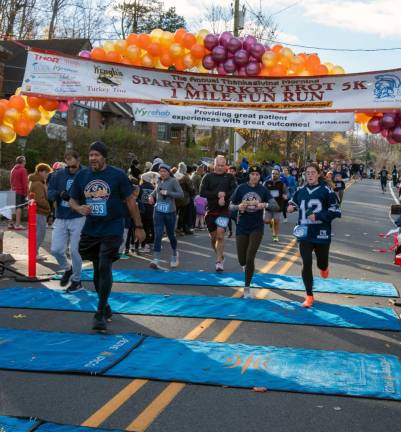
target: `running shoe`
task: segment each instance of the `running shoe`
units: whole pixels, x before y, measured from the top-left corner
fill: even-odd
[[[66,293],[75,293],[80,291],[85,289],[84,288],[81,282],[82,281],[71,281],[71,283],[67,289],[66,288]]]
[[[283,221],[284,223],[288,223],[288,219],[286,218],[284,218]]]
[[[244,291],[243,298],[248,299],[252,299],[253,297],[251,293],[251,291],[250,287],[244,287]]]
[[[314,298],[313,295],[307,295],[305,300],[303,304],[301,305],[306,308],[310,308],[312,307],[314,302]]]
[[[279,237],[277,236],[273,236],[272,240],[274,241],[272,242],[279,242]]]
[[[25,230],[26,228],[22,225],[15,225],[14,228],[14,230],[18,230],[17,231],[21,230]]]
[[[143,252],[146,253],[150,253],[151,251],[150,245],[149,244],[145,244],[145,246],[143,248]]]
[[[328,268],[324,270],[320,270],[320,276],[325,279],[327,279],[329,276],[329,268]]]
[[[216,262],[216,272],[223,272],[224,270],[224,259],[221,261]]]
[[[119,255],[119,259],[126,260],[130,258],[129,255],[120,253]]]
[[[170,263],[170,267],[173,268],[177,268],[179,265],[179,258],[178,253],[177,251],[175,256],[174,254],[171,258]]]
[[[104,318],[102,313],[98,311],[99,312],[96,312],[93,319],[93,323],[92,328],[93,330],[102,331],[106,331],[107,329],[107,324],[105,318]]]
[[[60,286],[64,287],[65,286],[67,285],[72,275],[72,268],[68,269],[70,270],[66,270],[60,280]]]
[[[155,270],[160,269],[159,260],[157,259],[153,259],[150,264],[150,267]]]

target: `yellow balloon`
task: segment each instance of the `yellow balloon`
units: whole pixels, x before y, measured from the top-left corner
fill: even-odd
[[[197,65],[197,72],[202,73],[210,73],[210,70],[205,69],[201,63],[198,67]]]
[[[128,45],[126,40],[116,40],[114,44],[115,51],[119,52],[120,53],[124,53],[127,48]]]
[[[332,72],[334,65],[332,63],[328,62],[324,63],[324,64],[327,68],[329,72],[329,74],[332,74]]]
[[[202,42],[206,36],[211,33],[208,29],[201,29],[201,31],[200,29],[196,35],[197,39],[198,37],[202,39]]]
[[[10,143],[14,142],[16,138],[16,134],[13,128],[10,127],[5,125],[1,125],[0,128],[0,140],[5,143]]]
[[[285,47],[281,49],[280,53],[282,57],[286,58],[291,61],[294,56],[294,54],[292,50],[289,48]]]
[[[41,117],[41,113],[38,109],[34,108],[27,108],[24,113],[28,119],[29,119],[35,122],[35,123],[39,121]]]
[[[177,43],[173,43],[170,47],[169,50],[170,54],[174,57],[180,57],[183,53],[183,49],[181,45]]]
[[[166,31],[165,30],[160,38],[160,42],[161,46],[168,49],[173,42],[174,38],[174,34],[170,32]]]
[[[164,32],[164,31],[158,28],[159,29],[154,29],[150,34],[151,38],[153,42],[159,42]]]
[[[114,41],[106,41],[103,46],[103,49],[107,52],[111,51],[115,51],[115,45]]]
[[[264,53],[262,57],[262,62],[265,67],[270,68],[268,67],[272,67],[276,64],[277,60],[277,56],[274,52],[270,51],[268,51]]]
[[[127,57],[130,61],[134,61],[138,59],[140,57],[141,53],[141,49],[134,45],[130,45],[127,49],[126,51],[126,55]]]
[[[20,95],[21,91],[21,87],[18,87],[15,92],[15,95]],[[24,95],[23,97],[25,97]]]
[[[194,61],[190,53],[188,53],[184,55],[183,59],[183,63],[186,69],[191,69],[195,66]]]
[[[12,124],[19,119],[21,114],[17,109],[13,108],[8,108],[5,112],[4,114],[3,121],[7,123],[11,123]]]
[[[141,58],[141,62],[142,66],[150,68],[153,68],[154,66],[155,61],[154,60],[150,55],[146,54]]]
[[[345,74],[345,70],[340,66],[336,65],[337,66],[334,66],[331,72],[331,74]]]
[[[369,134],[370,133],[368,127],[367,128],[367,123],[362,123],[361,126],[362,131],[367,134]]]

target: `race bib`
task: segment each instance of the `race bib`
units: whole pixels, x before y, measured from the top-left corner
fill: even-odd
[[[275,198],[279,197],[280,193],[279,194],[279,190],[271,190],[270,192],[272,197]]]
[[[159,212],[163,213],[167,213],[171,212],[170,207],[170,203],[166,201],[158,201],[156,205],[156,210]]]
[[[216,218],[215,223],[218,227],[223,228],[227,228],[229,222],[229,218],[224,216],[220,216]]]
[[[108,183],[101,179],[94,179],[87,184],[84,189],[84,194],[86,198],[86,204],[91,207],[91,216],[100,217],[107,217],[107,201],[110,197],[111,193],[110,187]]]
[[[306,238],[308,233],[308,226],[306,225],[298,225],[294,227],[293,234],[297,239],[301,240]]]
[[[90,200],[86,200],[86,204],[90,206],[91,208],[91,216],[103,217],[107,216],[107,201],[101,201],[95,200],[97,201]]]

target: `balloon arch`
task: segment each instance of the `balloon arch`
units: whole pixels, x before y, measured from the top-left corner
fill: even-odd
[[[274,77],[293,76],[335,75],[346,73],[342,67],[331,63],[322,63],[317,54],[295,53],[289,48],[277,44],[269,47],[257,40],[254,36],[234,37],[230,31],[217,35],[203,29],[196,34],[180,28],[174,33],[155,28],[150,34],[131,34],[125,39],[105,42],[101,47],[94,48],[90,51],[81,51],[78,56],[98,61],[116,63],[133,66],[203,73],[216,73],[222,75]],[[13,143],[17,136],[27,137],[36,125],[47,125],[57,110],[63,112],[67,111],[72,101],[55,100],[21,95],[18,88],[16,94],[7,99],[0,99],[0,140],[6,143]],[[381,133],[391,144],[401,142],[401,121],[397,114],[377,114],[373,116],[363,113],[356,113],[356,122],[361,123],[364,132]]]

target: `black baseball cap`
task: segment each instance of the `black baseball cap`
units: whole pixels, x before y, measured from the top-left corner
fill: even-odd
[[[255,172],[259,173],[261,175],[262,172],[260,166],[258,165],[251,165],[248,170],[249,174]]]

